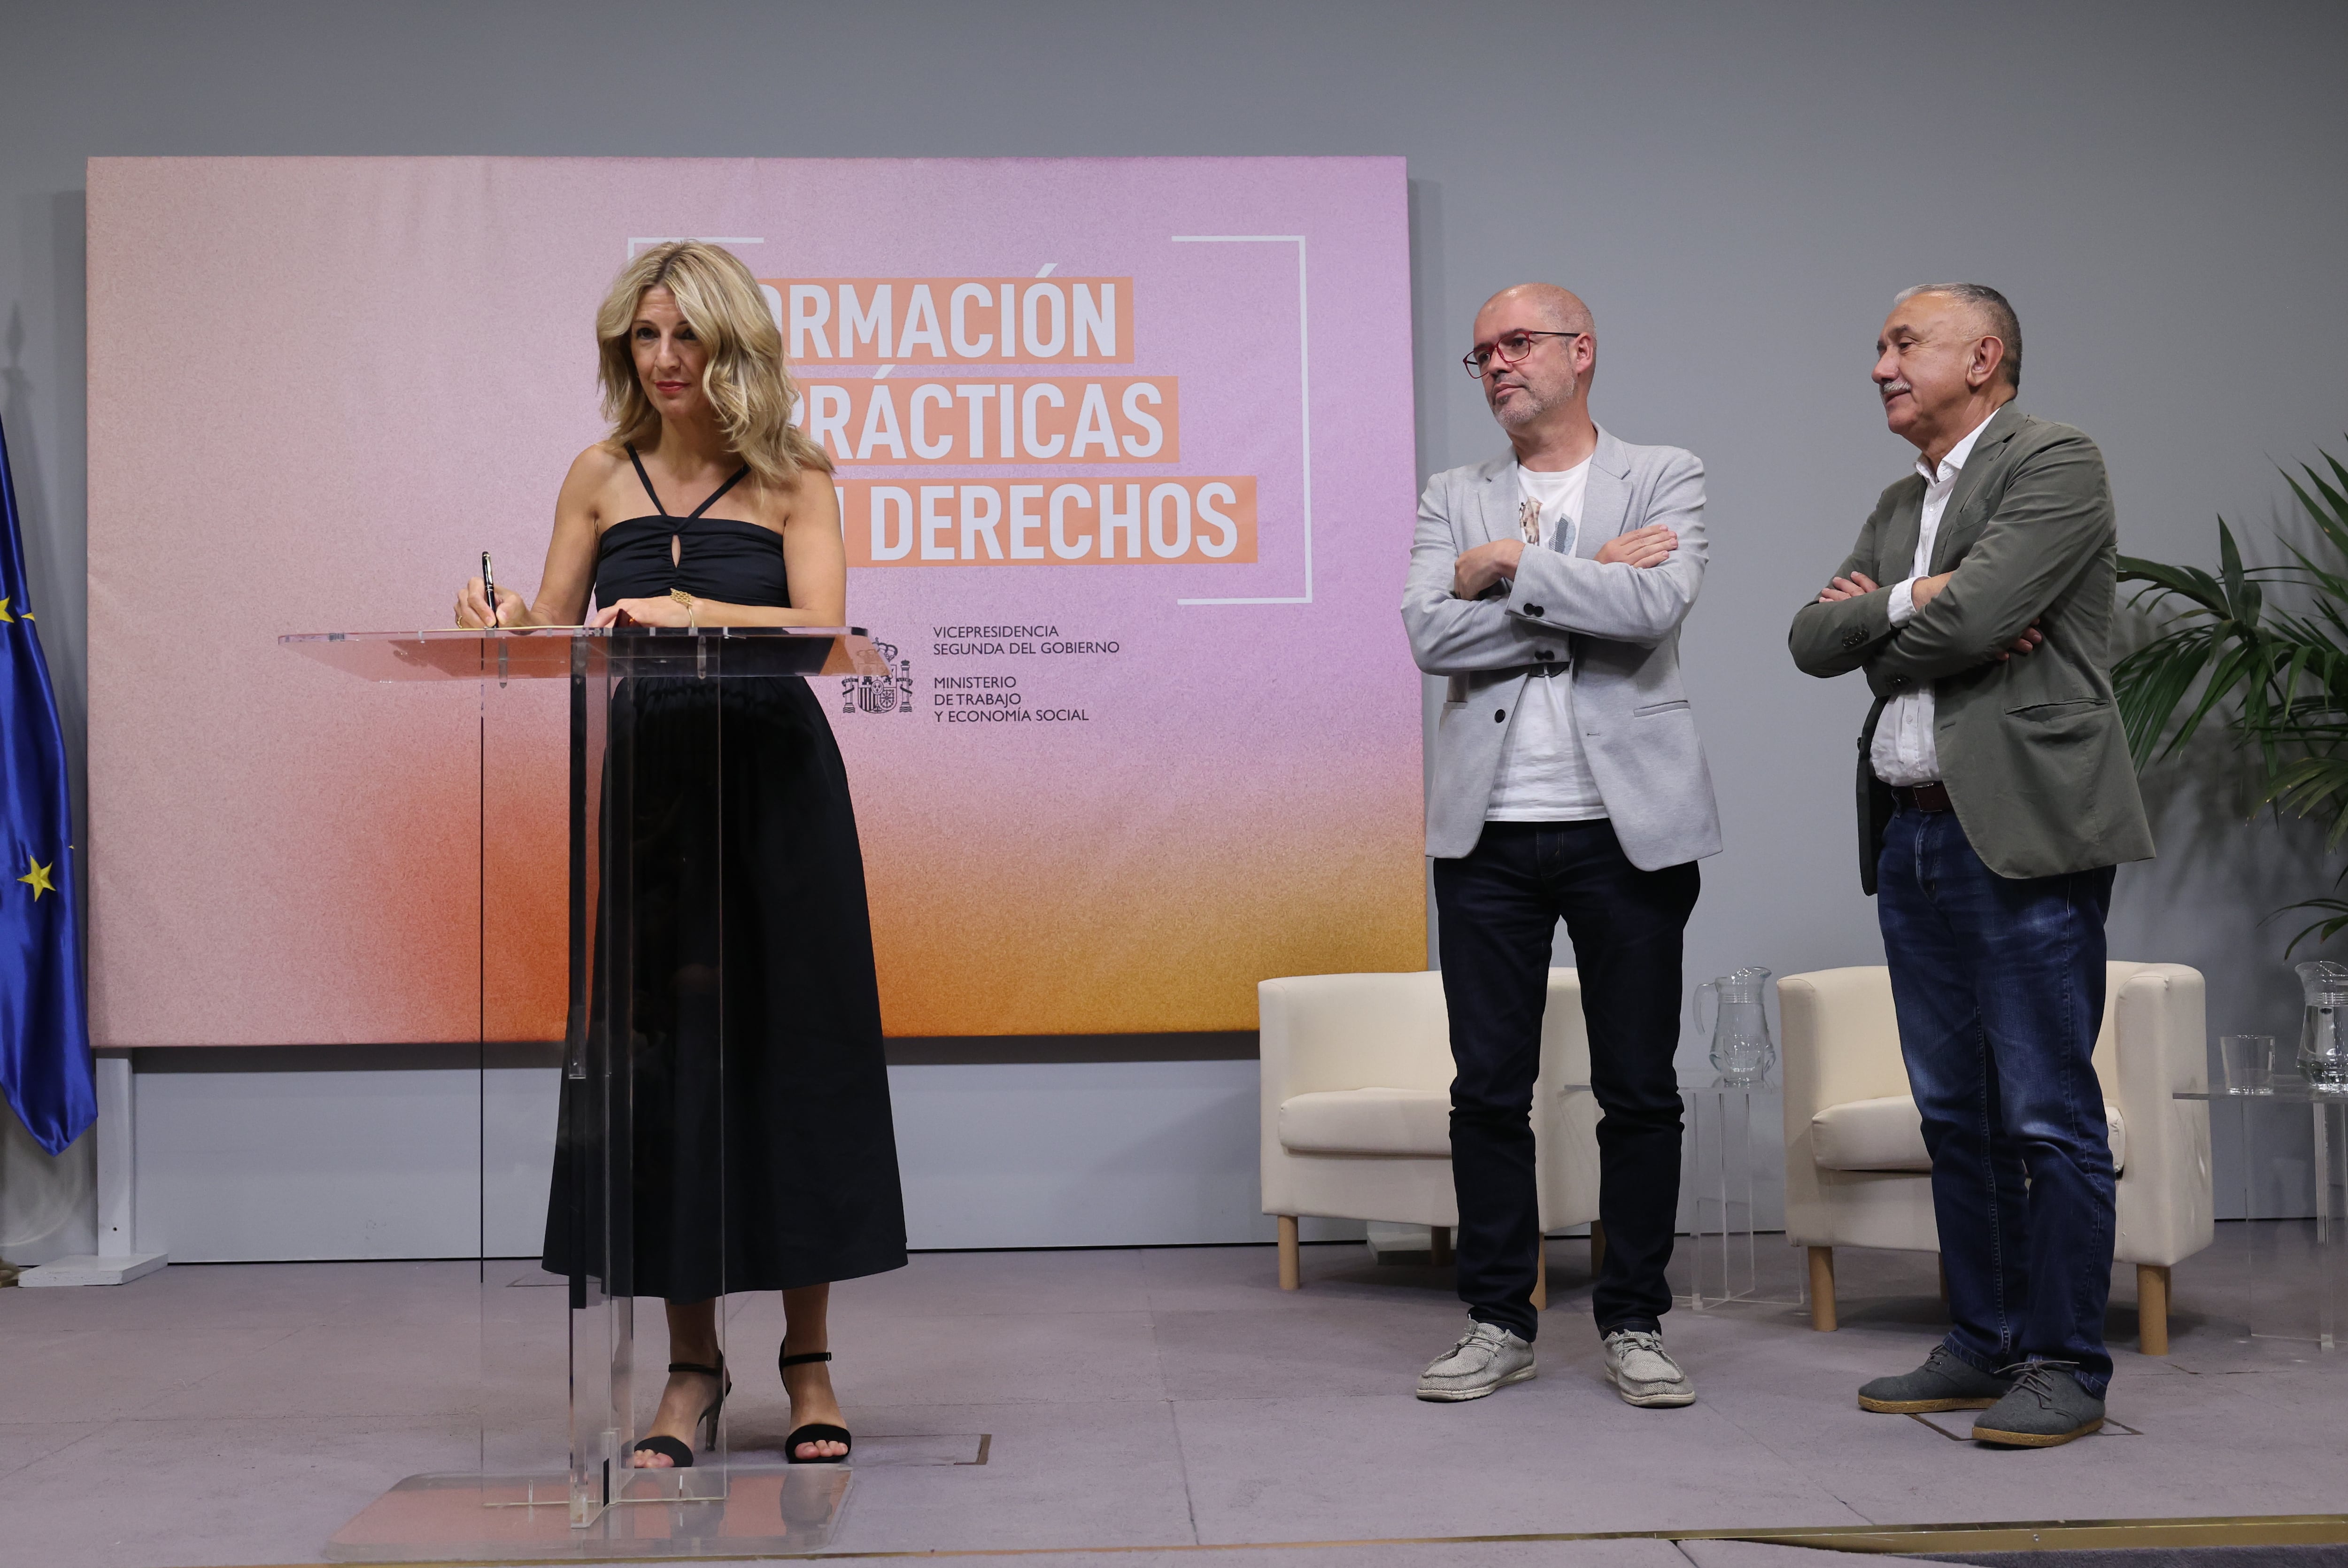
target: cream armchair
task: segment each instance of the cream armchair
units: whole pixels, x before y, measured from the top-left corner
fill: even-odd
[[[1312,1215],[1428,1225],[1440,1258],[1457,1220],[1449,1153],[1449,1087],[1453,1074],[1441,973],[1432,972],[1272,978],[1259,985],[1261,1043],[1261,1151],[1262,1207],[1279,1219],[1280,1287],[1295,1290],[1301,1284],[1298,1218]],[[1533,1109],[1540,1220],[1544,1233],[1591,1221],[1593,1260],[1602,1255],[1603,1235],[1598,1225],[1597,1106],[1588,1089],[1552,1092],[1552,1086],[1588,1083],[1588,1050],[1576,971],[1551,969]],[[1545,1262],[1534,1302],[1546,1305]]]
[[[1833,1249],[1838,1245],[1937,1252],[1939,1244],[1920,1115],[1909,1092],[1887,968],[1870,965],[1787,976],[1779,982],[1785,1068],[1787,1222],[1789,1243],[1808,1248],[1813,1326],[1827,1332],[1836,1328]],[[2103,1092],[2117,1174],[2116,1259],[2137,1267],[2141,1347],[2147,1356],[2167,1354],[2169,1269],[2212,1241],[2212,1186],[2208,1106],[2172,1098],[2206,1086],[2203,978],[2183,965],[2112,962],[2107,966],[2106,1008],[2093,1061]]]

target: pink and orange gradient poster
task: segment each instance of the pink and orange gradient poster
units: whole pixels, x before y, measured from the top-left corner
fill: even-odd
[[[801,419],[838,461],[853,620],[886,645],[895,677],[813,681],[846,757],[857,803],[888,1032],[918,1037],[1251,1029],[1260,978],[1424,965],[1418,686],[1396,616],[1415,495],[1405,170],[1400,159],[802,160],[427,159],[120,159],[89,165],[91,975],[96,1038],[108,1046],[549,1039],[562,1034],[564,729],[561,685],[367,684],[278,649],[281,633],[435,627],[486,549],[505,584],[533,593],[559,482],[572,457],[600,437],[592,316],[613,273],[648,242],[691,235],[727,245],[761,278],[803,389]]]

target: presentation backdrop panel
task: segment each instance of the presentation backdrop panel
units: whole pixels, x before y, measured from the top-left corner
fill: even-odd
[[[275,648],[280,633],[437,626],[486,548],[504,584],[534,593],[560,480],[599,438],[592,314],[617,270],[651,242],[690,235],[726,244],[760,278],[803,388],[801,420],[838,461],[852,619],[885,645],[894,678],[812,681],[846,755],[860,824],[887,1028],[899,1037],[1252,1028],[1261,977],[1424,965],[1418,691],[1396,613],[1415,509],[1405,167],[1399,159],[877,160],[200,159],[93,160],[89,169],[90,730],[93,997],[97,1038],[110,1046],[552,1038],[562,1033],[564,708],[561,686],[365,685]]]

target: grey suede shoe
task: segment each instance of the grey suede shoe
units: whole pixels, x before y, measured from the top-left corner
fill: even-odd
[[[2074,1362],[2034,1360],[2003,1370],[2016,1374],[2012,1390],[1977,1418],[1971,1436],[1976,1440],[2006,1446],[2056,1447],[2097,1431],[2105,1422],[2105,1401],[2088,1393],[2073,1375]]]
[[[1696,1398],[1690,1379],[1664,1350],[1660,1333],[1618,1329],[1602,1336],[1607,1376],[1626,1403],[1642,1408],[1679,1408],[1692,1404]]]
[[[1429,1365],[1417,1383],[1416,1397],[1424,1401],[1456,1402],[1484,1398],[1505,1385],[1533,1378],[1536,1375],[1532,1345],[1507,1329],[1478,1322],[1447,1354]]]
[[[2013,1387],[2013,1377],[1983,1372],[1952,1354],[1944,1346],[1935,1346],[1921,1367],[1907,1374],[1878,1378],[1862,1385],[1857,1399],[1860,1409],[1877,1413],[1914,1414],[1991,1408]]]

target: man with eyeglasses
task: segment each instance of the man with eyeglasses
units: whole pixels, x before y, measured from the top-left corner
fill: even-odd
[[[1555,926],[1563,920],[1575,954],[1597,1102],[1604,1255],[1593,1303],[1610,1382],[1634,1407],[1684,1407],[1694,1390],[1661,1340],[1680,1175],[1682,1110],[1675,1073],[1684,928],[1699,893],[1698,859],[1722,847],[1710,776],[1678,668],[1678,628],[1695,601],[1706,557],[1702,464],[1682,449],[1630,445],[1593,425],[1587,402],[1597,359],[1592,320],[1583,301],[1555,284],[1528,284],[1496,294],[1478,312],[1466,364],[1512,447],[1509,454],[1433,476],[1422,499],[1402,615],[1420,669],[1448,679],[1428,790],[1427,828],[1453,1057],[1451,1140],[1458,1221],[1454,1257],[1471,1329],[1421,1375],[1420,1398],[1471,1400],[1534,1376],[1535,1286],[1541,1243],[1530,1116]]]

